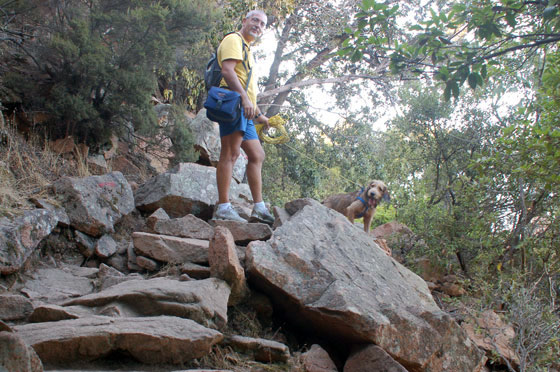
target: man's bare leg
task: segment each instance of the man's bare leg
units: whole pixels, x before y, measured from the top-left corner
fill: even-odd
[[[243,132],[238,131],[226,136],[221,137],[221,150],[216,172],[218,195],[218,203],[220,204],[229,202],[229,192],[233,171],[234,165],[240,153],[240,147],[243,136]]]
[[[241,145],[248,157],[247,169],[246,167],[248,183],[252,194],[253,200],[255,203],[263,201],[262,192],[262,167],[265,157],[265,153],[259,141],[260,140],[244,140]]]

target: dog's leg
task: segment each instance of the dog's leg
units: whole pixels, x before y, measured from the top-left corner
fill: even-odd
[[[362,203],[359,201],[353,201],[346,209],[345,214],[348,219],[351,223],[354,223],[354,219],[355,221],[357,215],[359,215],[363,207]]]
[[[348,207],[345,214],[348,219],[352,224],[354,223],[355,215],[354,211],[349,207]]]
[[[369,233],[371,222],[373,217],[373,213],[368,213],[363,217],[364,225],[364,231],[367,233]]]

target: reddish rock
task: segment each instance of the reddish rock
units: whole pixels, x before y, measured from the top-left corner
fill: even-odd
[[[245,273],[240,263],[236,252],[235,243],[232,235],[228,229],[221,226],[215,228],[214,235],[209,245],[209,256],[210,272],[211,276],[224,280],[231,286],[231,294],[228,303],[229,307],[238,304],[248,295],[248,290],[245,277]]]
[[[378,346],[374,345],[370,345],[358,349],[351,353],[344,366],[344,372],[369,372],[373,371],[380,372],[407,372],[407,370],[400,364],[394,360],[391,356]]]
[[[308,351],[302,354],[301,359],[303,363],[304,372],[338,372],[336,366],[326,351],[318,345],[314,344]]]

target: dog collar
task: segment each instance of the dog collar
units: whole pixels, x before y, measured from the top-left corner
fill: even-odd
[[[358,195],[356,199],[357,200],[359,200],[365,207],[364,211],[357,216],[357,218],[359,218],[363,217],[369,208],[369,204],[359,195]],[[362,187],[358,194],[361,194],[361,193],[365,188],[366,187]]]

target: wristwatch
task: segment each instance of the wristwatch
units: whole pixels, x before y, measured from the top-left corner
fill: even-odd
[[[261,117],[261,113],[259,113],[253,118],[255,119],[259,117],[260,115]]]

